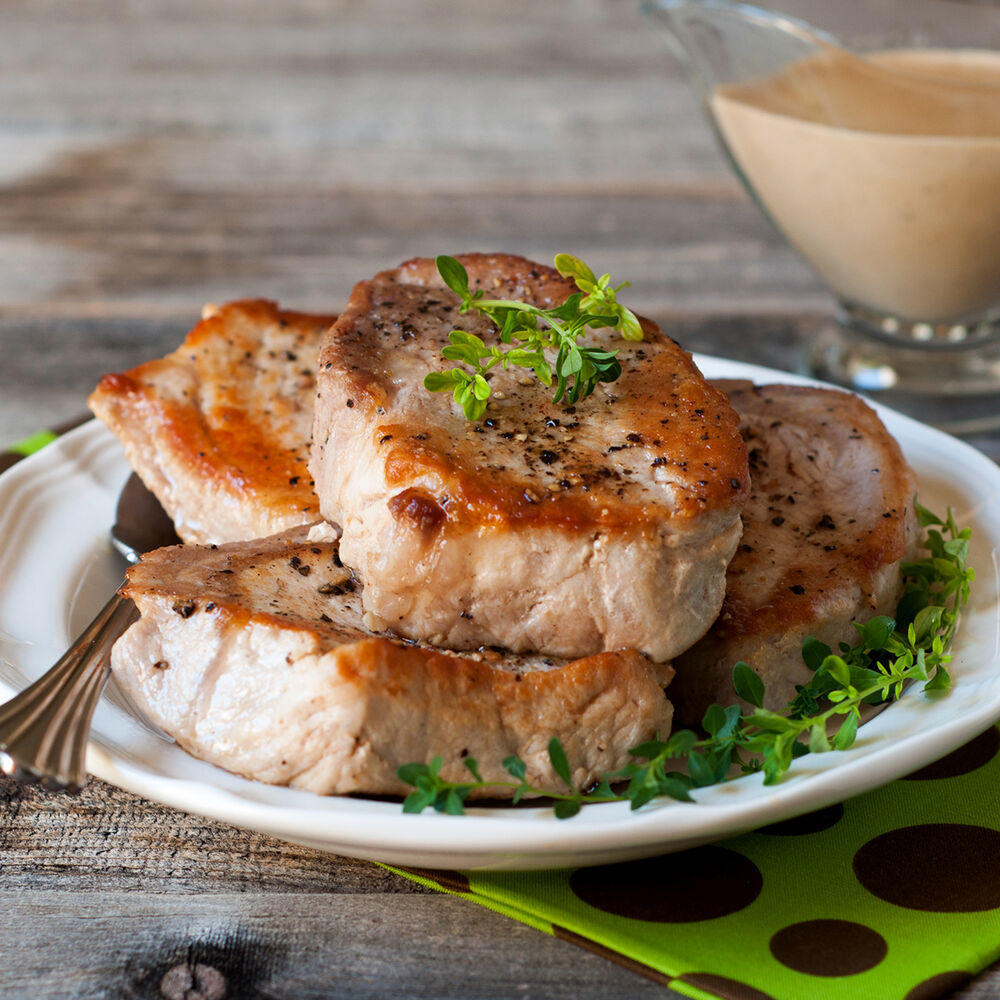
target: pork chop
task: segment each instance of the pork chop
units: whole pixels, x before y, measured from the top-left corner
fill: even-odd
[[[752,492],[743,514],[744,535],[728,570],[725,601],[718,619],[703,638],[674,661],[677,674],[670,691],[678,718],[686,725],[696,725],[709,703],[735,703],[731,680],[732,666],[742,659],[765,680],[765,708],[781,711],[812,674],[799,655],[803,638],[812,635],[836,650],[841,640],[853,644],[858,635],[850,623],[879,615],[893,615],[902,590],[900,561],[914,557],[920,536],[913,503],[917,483],[897,444],[873,410],[851,393],[817,388],[720,382],[740,416],[749,448]]]
[[[124,373],[104,376],[89,400],[90,408],[121,439],[129,462],[171,516],[181,538],[189,542],[219,542],[260,537],[320,519],[307,463],[316,364],[321,337],[336,317],[285,311],[266,300],[247,300],[204,309],[204,316],[177,351]]]
[[[357,792],[397,794],[408,790],[394,773],[404,763],[444,757],[443,777],[468,780],[461,757],[474,756],[486,780],[510,780],[500,763],[511,753],[526,761],[528,781],[546,790],[565,790],[548,762],[547,743],[557,736],[566,749],[578,788],[628,762],[627,748],[670,729],[671,708],[661,688],[673,672],[633,651],[603,653],[573,662],[489,651],[464,656],[372,633],[364,627],[358,583],[340,561],[332,528],[319,524],[260,541],[210,547],[179,546],[155,551],[130,570],[123,592],[137,604],[142,616],[113,647],[112,666],[116,678],[142,710],[193,755],[248,777],[275,784],[291,784],[320,794]]]
[[[325,339],[320,358],[311,468],[323,516],[342,527],[342,556],[364,583],[364,607],[395,633],[451,648],[475,648],[484,644],[575,658],[628,645],[664,662],[702,636],[722,605],[726,567],[740,537],[740,511],[749,492],[746,453],[735,414],[723,395],[705,382],[687,353],[646,320],[644,342],[628,343],[609,331],[593,331],[592,340],[618,352],[623,375],[571,407],[551,403],[552,391],[519,370],[494,369],[493,396],[484,419],[469,422],[449,394],[425,391],[424,374],[447,366],[439,354],[454,328],[495,339],[490,322],[477,314],[459,315],[459,299],[441,282],[433,260],[415,259],[356,286],[345,311]],[[576,287],[553,270],[513,256],[473,254],[461,258],[473,288],[550,307],[563,302]]]

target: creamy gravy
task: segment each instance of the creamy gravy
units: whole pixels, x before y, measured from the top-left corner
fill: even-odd
[[[892,49],[863,59],[831,49],[791,65],[773,77],[717,88],[711,98],[712,111],[733,157],[774,222],[843,299],[910,320],[949,322],[974,319],[990,306],[1000,306],[1000,52]]]

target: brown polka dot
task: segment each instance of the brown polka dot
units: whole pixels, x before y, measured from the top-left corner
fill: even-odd
[[[884,938],[874,930],[855,922],[833,919],[817,919],[790,925],[777,932],[770,940],[771,954],[785,966],[799,972],[826,977],[854,975],[872,969],[884,959],[888,949]]]
[[[822,831],[832,827],[841,820],[845,812],[842,804],[837,804],[761,828],[757,832],[763,834],[781,836],[793,836],[806,835]]]
[[[930,780],[950,778],[969,773],[983,766],[993,759],[1000,750],[1000,731],[995,727],[991,727],[979,736],[941,759],[907,776],[906,780]]]
[[[939,1000],[950,995],[972,979],[972,974],[962,971],[949,971],[934,976],[920,983],[907,993],[904,1000]]]
[[[876,897],[893,904],[915,910],[934,912],[977,912],[1000,907],[1000,832],[984,827],[961,824],[924,824],[905,827],[885,833],[869,841],[858,850],[853,859],[854,873],[861,885]]]
[[[717,919],[739,911],[752,903],[760,893],[763,881],[759,871],[752,861],[735,851],[715,846],[709,846],[646,860],[578,870],[570,878],[570,888],[583,902],[612,915],[657,922],[680,923]]]
[[[461,871],[411,868],[404,869],[411,873],[435,882],[443,888],[451,891],[467,893],[472,891],[467,877]]]
[[[687,973],[673,981],[683,983],[693,986],[718,996],[724,1000],[775,1000],[772,996],[738,981],[722,976],[710,973]]]

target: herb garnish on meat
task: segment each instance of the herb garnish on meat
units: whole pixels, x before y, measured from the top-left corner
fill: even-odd
[[[563,277],[572,277],[580,291],[569,296],[559,307],[547,310],[521,301],[486,299],[482,290],[470,290],[467,269],[455,258],[443,255],[436,258],[438,270],[446,285],[462,299],[460,313],[480,312],[496,326],[501,344],[519,346],[487,346],[478,335],[455,329],[449,335],[450,344],[441,351],[444,359],[461,362],[465,366],[428,374],[424,380],[425,388],[432,392],[451,391],[468,420],[478,420],[486,410],[492,390],[485,375],[499,364],[506,370],[512,365],[532,371],[545,386],[557,382],[553,403],[565,398],[570,405],[591,394],[598,382],[613,382],[622,374],[615,352],[584,346],[579,343],[587,328],[610,328],[620,331],[625,340],[642,341],[642,327],[634,313],[618,303],[615,294],[629,283],[612,286],[608,274],[598,278],[580,258],[564,253],[556,255],[554,265]],[[556,351],[553,363],[545,351]]]
[[[404,812],[420,812],[429,807],[448,814],[463,814],[466,798],[474,789],[512,789],[515,804],[526,795],[541,795],[553,800],[557,818],[570,818],[585,804],[627,800],[634,810],[660,795],[691,802],[690,790],[729,780],[734,767],[742,774],[763,771],[765,785],[776,783],[799,755],[849,748],[855,740],[862,705],[898,700],[907,681],[923,681],[923,691],[941,691],[951,684],[946,665],[962,608],[969,600],[974,571],[967,566],[971,529],[958,529],[950,508],[944,520],[916,503],[919,524],[927,530],[923,545],[929,556],[901,567],[907,584],[894,619],[882,615],[855,626],[859,637],[852,647],[843,642],[838,653],[811,637],[802,642],[802,660],[815,672],[782,713],[764,710],[764,682],[742,661],[734,666],[733,681],[736,694],[756,708],[745,715],[738,705],[711,705],[702,719],[705,736],[681,729],[664,741],[652,739],[629,750],[634,760],[620,770],[606,774],[588,790],[573,789],[570,764],[561,742],[553,738],[547,749],[553,769],[567,787],[566,793],[551,793],[525,782],[526,763],[514,756],[502,762],[511,782],[483,782],[474,758],[462,758],[473,780],[452,783],[439,778],[442,759],[404,765],[395,772],[402,781],[416,788],[403,802]],[[673,769],[686,757],[687,771]],[[830,723],[840,719],[834,734],[829,736]]]

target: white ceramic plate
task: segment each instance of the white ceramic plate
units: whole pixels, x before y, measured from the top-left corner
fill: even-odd
[[[864,726],[853,749],[799,758],[781,784],[765,787],[758,775],[696,792],[697,804],[657,801],[634,813],[623,802],[588,807],[572,820],[559,821],[545,808],[470,808],[465,816],[404,815],[396,803],[347,798],[327,798],[240,778],[192,758],[145,727],[112,689],[97,711],[87,761],[91,773],[115,785],[173,807],[343,855],[423,867],[527,869],[609,863],[686,848],[807,812],[871,789],[933,761],[979,733],[1000,717],[1000,469],[973,448],[893,412],[879,411],[919,476],[922,503],[939,512],[952,505],[960,524],[973,526],[976,579],[971,608],[963,623],[952,668],[954,683],[945,695],[931,698],[912,685],[901,700]],[[129,472],[117,441],[99,424],[92,421],[0,476],[0,701],[11,695],[51,665],[118,584],[123,565],[106,540],[119,492]],[[750,378],[757,382],[806,381],[763,368],[700,356],[698,362],[708,377]]]

